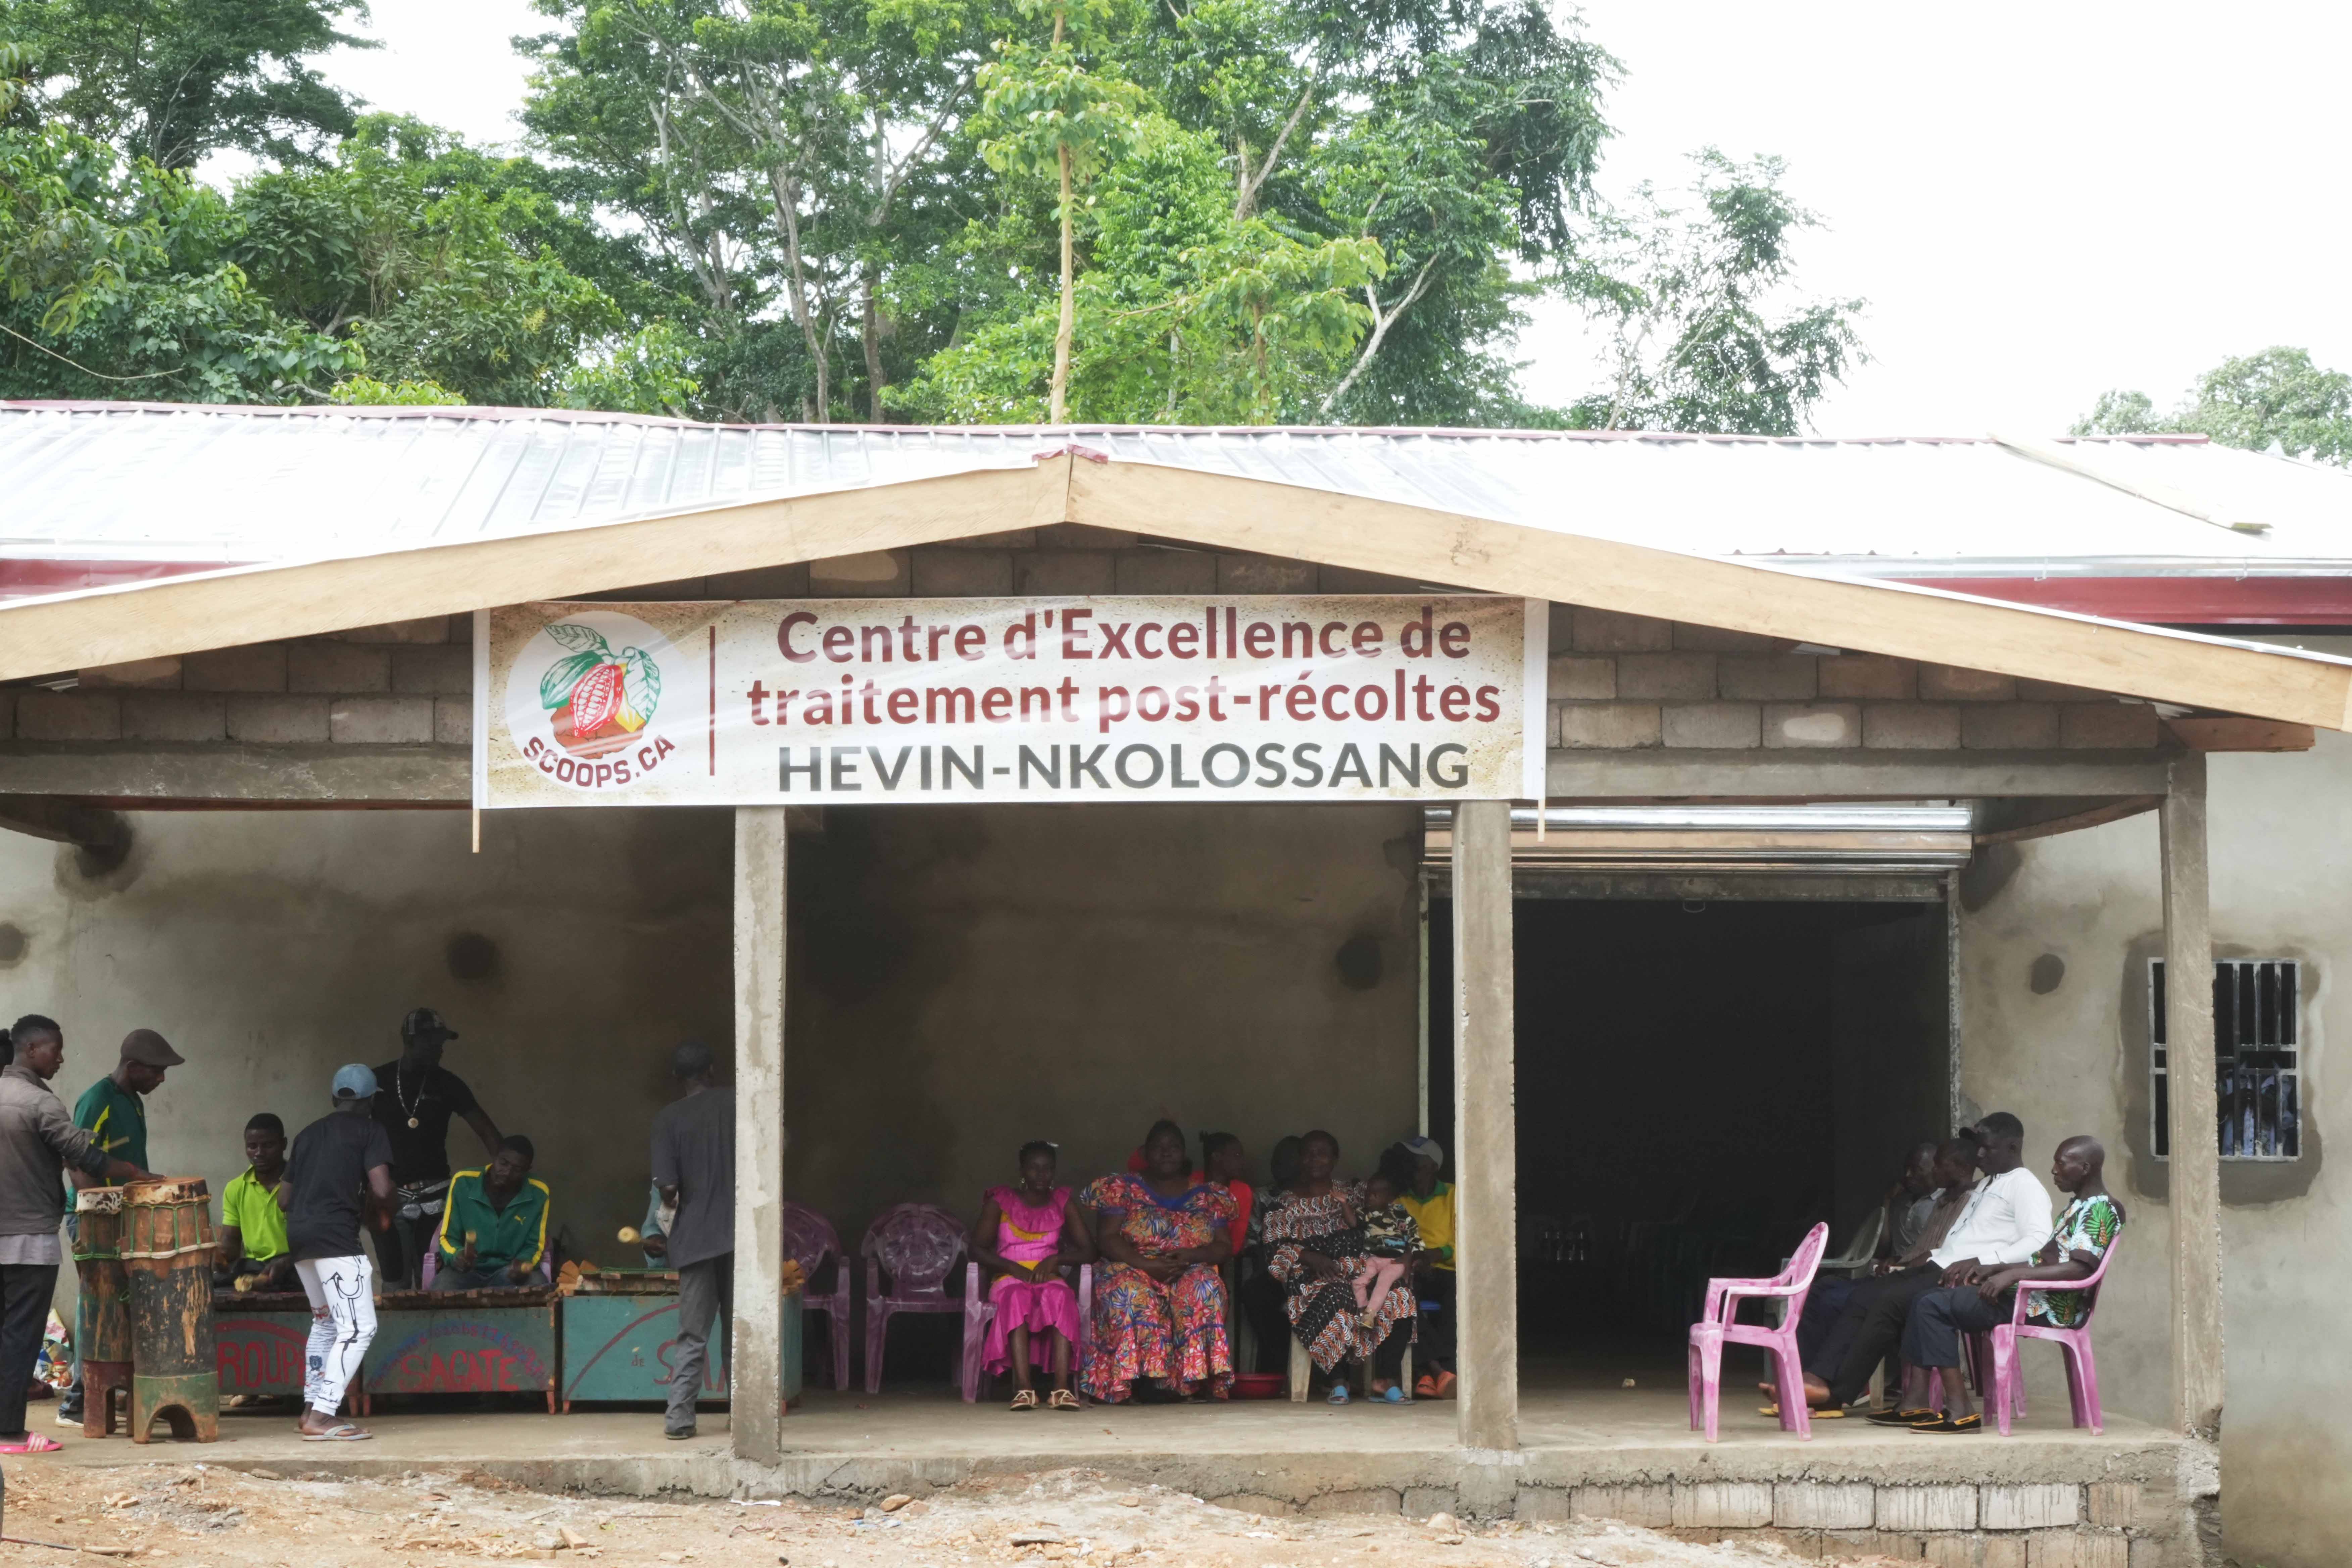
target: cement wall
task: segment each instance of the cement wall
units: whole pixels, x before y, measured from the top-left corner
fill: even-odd
[[[2313,754],[2214,756],[2210,766],[2213,931],[2219,955],[2303,959],[2305,1154],[2294,1168],[2223,1165],[2223,1215],[2228,1384],[2221,1460],[2221,1522],[2231,1556],[2276,1568],[2340,1564],[2352,1532],[2352,1427],[2340,1415],[2352,1397],[2352,1349],[2333,1331],[2352,1282],[2352,1256],[2344,1246],[2352,1173],[2328,1164],[2326,1141],[2347,1115],[2347,1083],[2332,1072],[2331,1042],[2352,1037],[2352,998],[2335,982],[2352,945],[2352,736],[2323,733]],[[2009,1109],[2022,1116],[2037,1162],[2065,1133],[2095,1132],[2110,1148],[2109,1181],[2128,1205],[2128,1226],[2103,1296],[2096,1336],[2103,1393],[2108,1409],[2160,1421],[2168,1408],[2168,1235],[2162,1166],[2148,1157],[2144,963],[2160,943],[2159,843],[2151,815],[1983,856],[1964,879],[1962,933],[1963,1093],[1984,1110]],[[2028,1347],[2031,1398],[2063,1401],[2055,1352]],[[2046,953],[2065,965],[2055,989],[2036,990],[2034,967]]]
[[[1065,1175],[1079,1179],[1121,1163],[1156,1117],[1240,1132],[1258,1156],[1282,1132],[1325,1124],[1367,1163],[1381,1142],[1411,1132],[1415,1094],[1415,937],[1410,900],[1420,840],[1413,807],[1100,807],[832,812],[822,832],[793,838],[793,986],[787,1044],[792,1185],[855,1240],[876,1209],[906,1199],[973,1209],[982,1186],[1012,1176],[1014,1149],[1033,1136],[1063,1142]],[[139,814],[129,862],[92,880],[68,847],[0,833],[0,1012],[49,1012],[68,1031],[67,1099],[107,1070],[130,1027],[157,1026],[189,1058],[150,1103],[154,1163],[223,1184],[242,1166],[240,1130],[251,1112],[273,1109],[296,1127],[322,1111],[334,1067],[392,1058],[404,1010],[433,1005],[462,1032],[448,1056],[504,1130],[529,1132],[574,1242],[606,1262],[633,1261],[613,1235],[643,1215],[647,1126],[668,1094],[661,1058],[679,1037],[729,1040],[731,817],[727,812],[613,810],[490,815],[480,856],[467,853],[466,815],[453,812]],[[1357,936],[1377,944],[1381,977],[1361,990],[1342,980],[1334,955]],[[452,1158],[471,1163],[479,1146],[453,1123]]]

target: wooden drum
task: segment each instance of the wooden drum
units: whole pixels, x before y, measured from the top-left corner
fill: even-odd
[[[131,1377],[131,1342],[127,1274],[120,1256],[126,1190],[120,1187],[81,1189],[76,1195],[73,1234],[73,1256],[79,1285],[75,1339],[81,1354],[85,1437],[105,1437],[125,1415]]]
[[[215,1245],[206,1184],[202,1179],[173,1177],[133,1183],[125,1189],[121,1254],[128,1279],[132,1368],[129,1426],[133,1442],[146,1443],[154,1419],[166,1419],[176,1439],[210,1442],[217,1437],[218,1379],[212,1315],[212,1272]]]

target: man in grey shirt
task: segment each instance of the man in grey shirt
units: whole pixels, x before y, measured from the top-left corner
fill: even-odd
[[[14,1060],[0,1073],[0,1455],[54,1451],[61,1446],[26,1429],[26,1401],[63,1256],[58,1235],[64,1215],[64,1170],[68,1165],[112,1184],[146,1176],[139,1166],[109,1156],[89,1130],[79,1127],[48,1085],[65,1060],[62,1030],[53,1019],[27,1014],[6,1033]]]
[[[727,1311],[731,1300],[735,1165],[733,1091],[717,1086],[710,1047],[690,1039],[672,1051],[672,1074],[682,1085],[679,1098],[656,1114],[651,1135],[652,1181],[665,1202],[675,1205],[675,1218],[666,1237],[667,1257],[680,1274],[678,1352],[670,1373],[665,1425],[665,1436],[682,1440],[696,1436],[696,1402],[704,1384],[713,1321]]]

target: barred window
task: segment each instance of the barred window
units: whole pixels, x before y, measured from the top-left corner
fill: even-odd
[[[2215,963],[2213,981],[2219,1152],[2224,1160],[2261,1161],[2293,1160],[2300,1154],[2300,964],[2293,960],[2229,960]],[[2160,959],[2149,966],[2153,1089],[2153,1145],[2158,1158],[2168,1157],[2168,1094],[2164,963]]]

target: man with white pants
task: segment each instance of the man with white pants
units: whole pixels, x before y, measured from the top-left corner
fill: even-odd
[[[361,1246],[360,1228],[364,1216],[381,1231],[388,1223],[394,1199],[390,1142],[370,1108],[378,1085],[372,1068],[355,1063],[338,1069],[332,1084],[333,1111],[305,1128],[296,1140],[278,1199],[288,1215],[289,1249],[313,1312],[308,1344],[304,1409],[298,1427],[305,1441],[355,1441],[373,1435],[338,1417],[346,1390],[362,1365],[376,1328],[372,1267]]]

